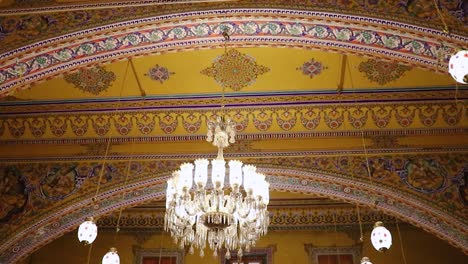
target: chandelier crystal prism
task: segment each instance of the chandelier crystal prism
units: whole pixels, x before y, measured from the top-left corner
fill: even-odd
[[[208,126],[207,141],[218,147],[218,154],[216,158],[210,161],[206,159],[198,159],[191,163],[185,163],[181,165],[179,170],[174,172],[167,183],[166,198],[165,230],[169,232],[180,248],[189,247],[189,252],[193,254],[194,248],[200,249],[200,256],[203,256],[207,243],[216,256],[222,249],[226,249],[226,258],[230,258],[230,251],[238,250],[236,254],[240,257],[252,247],[259,238],[267,233],[269,222],[269,215],[267,208],[269,201],[269,184],[265,179],[265,175],[258,173],[254,165],[244,165],[241,161],[235,160],[228,161],[228,170],[223,155],[223,150],[231,144],[235,143],[235,134],[234,123],[228,118],[218,116],[215,122],[209,121]]]

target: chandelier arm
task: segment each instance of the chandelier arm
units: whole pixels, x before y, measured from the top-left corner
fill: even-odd
[[[251,210],[250,205],[248,211],[247,209],[245,213],[242,213],[240,209],[238,213],[239,217],[239,218],[244,219],[246,219],[250,213]]]
[[[242,205],[240,209],[239,207],[239,217],[244,218],[246,218],[249,214],[252,209],[252,203],[253,199],[249,196],[247,196],[243,202],[240,204]],[[247,208],[244,214],[242,211],[243,207],[247,207]]]
[[[211,194],[206,195],[206,192],[202,198],[203,199],[201,205],[201,207],[200,208],[203,213],[207,213],[210,209],[210,206]]]
[[[197,205],[200,212],[206,213],[208,210],[209,205],[207,203],[207,198],[206,191],[204,190],[197,190],[195,196],[194,200],[195,198],[197,201]]]

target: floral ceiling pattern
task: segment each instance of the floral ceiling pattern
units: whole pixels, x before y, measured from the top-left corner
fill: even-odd
[[[150,77],[152,80],[160,82],[161,84],[168,80],[170,77],[170,76],[176,74],[173,72],[171,72],[165,67],[157,65],[153,66],[155,67],[151,67],[145,75],[146,76]]]
[[[324,70],[328,68],[325,66],[320,62],[313,59],[311,59],[303,64],[302,66],[296,69],[302,71],[303,74],[312,78],[322,73],[323,69]]]
[[[370,59],[360,63],[359,66],[359,71],[364,73],[365,75],[370,81],[375,82],[381,85],[384,85],[393,81],[395,81],[402,77],[404,73],[411,70],[411,67],[394,62],[383,61],[381,60]]]
[[[81,90],[92,94],[97,95],[106,90],[111,86],[112,82],[116,80],[116,76],[114,72],[106,70],[106,69],[100,66],[94,66],[96,67],[82,69],[75,73],[67,74],[63,77],[66,81],[72,84],[77,88]]]
[[[4,51],[36,41],[41,39],[79,30],[85,28],[90,28],[106,24],[114,23],[124,20],[129,20],[152,16],[199,10],[230,8],[279,8],[324,11],[341,13],[343,9],[349,13],[357,15],[367,15],[427,26],[429,22],[437,21],[431,26],[441,30],[441,25],[438,21],[438,15],[432,1],[424,0],[403,0],[345,1],[326,0],[316,1],[301,1],[259,0],[255,1],[243,0],[234,2],[214,3],[203,3],[187,5],[149,5],[137,7],[120,7],[118,0],[114,8],[102,9],[92,9],[77,11],[67,11],[67,8],[56,8],[52,5],[46,14],[15,15],[14,10],[0,10],[0,13],[10,14],[7,16],[0,16],[0,38],[4,44],[0,49]],[[468,4],[462,0],[438,0],[439,5],[442,10],[451,29],[468,32],[467,27],[461,26],[468,24]],[[25,7],[23,3],[47,6],[52,1],[44,0],[39,1],[23,0],[17,0],[18,7]],[[82,7],[87,7],[85,2]]]
[[[217,57],[214,61],[211,67],[206,68],[200,72],[210,77],[213,77],[218,84],[225,88],[229,88],[235,91],[239,91],[243,88],[253,84],[259,76],[270,71],[270,68],[257,64],[255,59],[234,49],[229,49],[222,55]]]

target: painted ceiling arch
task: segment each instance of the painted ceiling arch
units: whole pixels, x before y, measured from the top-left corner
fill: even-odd
[[[236,9],[231,11],[219,10],[192,12],[144,18],[97,27],[63,35],[11,50],[0,55],[2,63],[0,70],[0,96],[5,96],[26,88],[33,84],[88,66],[104,63],[108,63],[132,57],[184,50],[203,49],[223,46],[221,32],[227,28],[232,34],[230,45],[244,47],[257,46],[290,47],[313,49],[385,59],[436,71],[444,71],[449,54],[468,42],[468,37],[452,34],[446,34],[441,31],[393,21],[334,13],[277,9]]]
[[[414,196],[409,189],[389,188],[378,181],[372,182],[365,178],[352,175],[345,175],[331,171],[321,171],[312,168],[310,164],[315,159],[311,157],[291,158],[287,160],[280,158],[263,160],[259,165],[260,170],[268,174],[268,179],[273,189],[277,190],[312,194],[322,197],[337,199],[368,207],[372,207],[420,227],[459,248],[466,252],[468,248],[466,241],[466,235],[462,232],[467,228],[465,223],[446,214],[438,208],[434,207],[430,200],[423,203],[421,197]],[[123,174],[129,162],[109,162],[107,166],[120,172],[113,174],[114,179],[107,179],[103,184],[95,206],[91,205],[97,180],[92,178],[82,179],[78,190],[46,213],[15,230],[2,230],[2,234],[9,234],[3,240],[0,250],[2,263],[13,263],[65,233],[75,229],[86,216],[107,214],[122,207],[126,208],[138,205],[153,200],[164,199],[164,190],[167,173],[159,173],[155,172],[155,166],[159,166],[156,170],[164,171],[177,166],[178,162],[169,160],[160,162],[150,161],[135,161],[131,167],[131,174],[136,176],[124,186]],[[45,167],[37,164],[10,164],[9,166],[31,176],[31,172],[44,171]],[[73,164],[67,163],[55,164],[59,167],[75,167],[79,174],[83,174],[94,162],[85,162],[80,164]],[[464,165],[463,156],[457,163],[458,170]],[[442,155],[438,162],[442,162],[450,157]],[[349,157],[348,161],[352,163],[365,161],[359,161]],[[405,159],[414,157],[399,157]],[[16,220],[22,222],[21,217]]]
[[[33,7],[20,6],[19,1],[2,1],[0,5],[0,34],[0,224],[0,257],[0,262],[13,263],[68,231],[74,230],[83,218],[92,213],[90,202],[96,188],[97,175],[104,166],[105,174],[98,211],[103,214],[163,197],[165,177],[184,161],[212,155],[212,146],[200,143],[204,138],[207,121],[219,114],[219,105],[225,105],[225,113],[235,120],[239,141],[225,156],[257,165],[268,174],[275,190],[310,193],[371,207],[422,228],[467,253],[468,157],[468,114],[466,107],[468,92],[465,86],[455,87],[445,70],[448,54],[468,43],[467,1],[437,0],[450,30],[449,35],[445,32],[431,1],[422,0],[410,1],[273,1],[269,0],[171,5],[154,5],[154,0],[96,3],[63,3],[23,0]],[[225,97],[220,94],[220,83],[209,76],[225,44],[221,32],[228,28],[232,39],[227,43],[265,73],[240,91],[231,87]],[[134,160],[130,182],[124,183],[124,172],[129,160]],[[109,156],[103,153],[107,141],[112,141]],[[127,75],[130,63],[135,63],[137,72]],[[271,54],[280,55],[289,62],[278,62]],[[349,72],[344,71],[343,56],[348,59]],[[371,176],[369,181],[366,156],[369,160]],[[135,153],[131,152],[132,144],[139,144]],[[337,90],[340,75],[343,91]]]

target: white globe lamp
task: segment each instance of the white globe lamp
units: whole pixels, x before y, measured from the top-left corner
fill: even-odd
[[[93,243],[97,236],[97,231],[98,229],[92,217],[89,217],[79,226],[78,231],[78,237],[79,241],[85,245],[88,245]]]
[[[361,260],[361,264],[373,264],[368,257],[363,257]]]
[[[392,243],[392,238],[391,234],[389,230],[385,228],[382,222],[379,221],[375,223],[374,228],[371,234],[371,240],[373,247],[377,250],[381,252],[385,252],[386,251],[391,247]]]
[[[449,72],[454,79],[459,83],[466,84],[468,83],[468,50],[462,50],[456,53],[457,54],[452,55],[449,61]]]
[[[116,249],[117,248],[111,247],[109,251],[105,254],[102,260],[102,264],[120,264],[120,259]]]

